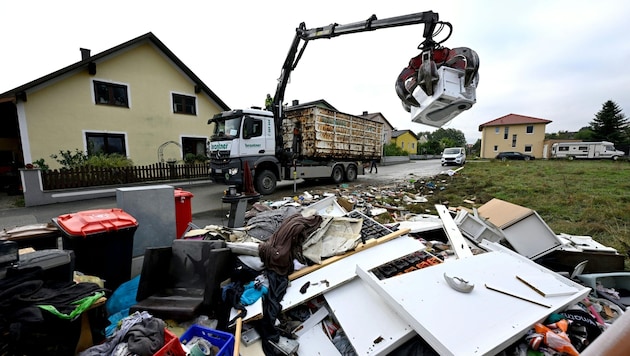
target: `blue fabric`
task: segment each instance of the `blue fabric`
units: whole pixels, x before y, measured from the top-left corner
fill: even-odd
[[[268,289],[266,286],[262,285],[258,288],[255,287],[255,282],[251,281],[244,286],[244,292],[243,292],[240,300],[242,304],[246,306],[254,303],[264,295],[268,293]]]
[[[140,276],[138,275],[132,279],[122,284],[112,293],[111,297],[107,300],[106,304],[106,308],[108,315],[113,315],[125,310],[128,312],[129,308],[137,303],[136,298],[139,282]]]

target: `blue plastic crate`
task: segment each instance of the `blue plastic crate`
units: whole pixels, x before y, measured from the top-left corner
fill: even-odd
[[[229,356],[233,355],[234,349],[234,337],[232,334],[212,329],[195,324],[188,329],[180,338],[180,342],[185,345],[194,337],[200,337],[211,343],[212,345],[217,347],[219,350],[216,356]]]

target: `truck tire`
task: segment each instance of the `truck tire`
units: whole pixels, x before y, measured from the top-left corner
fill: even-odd
[[[356,180],[358,173],[357,167],[354,165],[349,165],[347,168],[345,175],[346,181],[348,182],[352,182]]]
[[[277,183],[277,179],[274,173],[268,170],[264,170],[257,174],[256,173],[255,183],[257,192],[263,195],[267,195],[271,194],[275,191]]]
[[[619,156],[612,156],[612,160],[615,161],[617,161],[619,158]]]
[[[566,158],[570,161],[574,160],[574,156],[569,156]]]
[[[333,169],[331,174],[331,178],[335,184],[338,184],[342,182],[344,178],[344,174],[343,169],[341,165],[336,165]]]

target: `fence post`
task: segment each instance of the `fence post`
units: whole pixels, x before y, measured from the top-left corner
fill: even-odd
[[[167,161],[168,165],[169,165],[170,179],[175,179],[177,178],[176,165],[176,161]]]
[[[25,207],[47,204],[51,202],[46,199],[46,197],[43,192],[43,185],[41,173],[41,168],[19,168],[21,178],[24,197]]]

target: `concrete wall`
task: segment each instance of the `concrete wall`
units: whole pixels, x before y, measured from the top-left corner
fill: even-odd
[[[21,178],[24,196],[24,202],[26,207],[38,206],[64,202],[68,202],[117,196],[117,189],[122,187],[120,186],[94,187],[45,191],[43,189],[41,170],[37,168],[32,169],[20,169]],[[184,186],[209,183],[209,180],[198,180],[194,181],[187,180],[183,181],[177,181],[177,186]],[[123,186],[126,187],[149,187],[164,184],[164,182],[160,183],[147,183]]]

